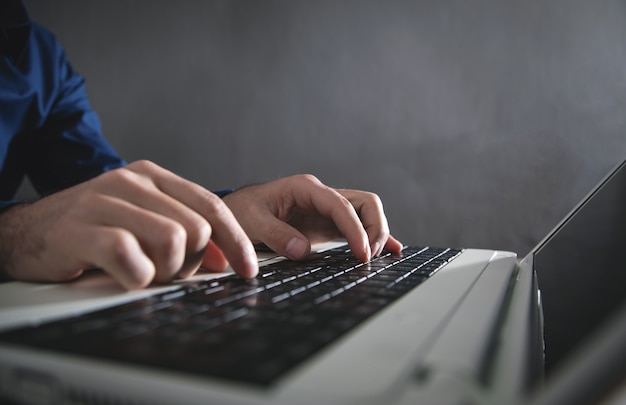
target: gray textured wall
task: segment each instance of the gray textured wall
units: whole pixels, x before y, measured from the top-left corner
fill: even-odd
[[[609,169],[626,156],[626,6],[623,1],[545,0],[318,1],[66,0],[25,1],[32,17],[57,33],[76,69],[87,78],[87,88],[109,139],[128,161],[146,157],[210,188],[227,187],[310,171],[332,186],[369,189],[382,196],[394,233],[408,243],[509,249],[524,255]]]

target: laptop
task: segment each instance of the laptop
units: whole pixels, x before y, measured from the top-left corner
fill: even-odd
[[[623,258],[623,252],[626,245],[626,160],[608,174],[559,225],[524,258],[520,267],[532,268],[537,276],[540,289],[545,330],[545,380],[534,388],[529,398],[536,404],[595,404],[599,403],[626,404],[626,265]]]
[[[495,250],[408,246],[401,254],[385,254],[367,264],[358,263],[341,240],[318,245],[308,261],[293,262],[269,253],[259,253],[260,273],[254,280],[242,280],[231,274],[196,274],[192,279],[132,292],[123,291],[105,273],[93,270],[74,282],[61,284],[7,283],[0,285],[0,396],[16,403],[37,404],[209,404],[358,404],[560,403],[562,392],[570,392],[572,385],[578,389],[576,399],[596,398],[615,386],[617,378],[580,383],[581,376],[571,375],[574,363],[612,365],[606,373],[592,372],[605,376],[626,363],[624,351],[613,352],[624,340],[626,322],[610,321],[622,315],[621,300],[610,300],[601,308],[606,317],[582,330],[573,338],[566,334],[567,350],[559,352],[562,337],[550,325],[562,316],[557,309],[573,297],[564,294],[562,302],[553,300],[562,266],[573,266],[549,259],[570,251],[562,252],[562,235],[578,233],[587,216],[597,221],[598,199],[600,208],[614,207],[596,230],[585,229],[587,242],[602,240],[594,232],[606,235],[606,224],[623,223],[626,198],[626,162],[613,171],[521,262],[514,253]],[[618,229],[616,243],[626,241],[623,226],[611,226]],[[584,279],[576,262],[570,272]],[[544,379],[544,317],[546,322],[545,345],[546,374]],[[616,271],[606,271],[609,280]]]

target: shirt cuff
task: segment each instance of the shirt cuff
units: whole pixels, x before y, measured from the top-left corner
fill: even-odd
[[[221,198],[222,198],[231,193],[235,191],[235,189],[231,188],[232,189],[213,190],[212,192]]]
[[[4,210],[16,205],[22,204],[25,202],[23,201],[12,200],[9,200],[5,201],[0,201],[0,212],[4,211]]]

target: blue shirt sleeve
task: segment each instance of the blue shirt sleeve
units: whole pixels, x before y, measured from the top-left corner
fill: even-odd
[[[52,91],[45,87],[38,89],[42,95],[43,107],[38,113],[39,125],[25,133],[26,148],[29,152],[26,174],[37,191],[42,194],[48,194],[90,179],[104,172],[123,166],[124,162],[103,136],[99,119],[95,111],[91,108],[85,89],[85,81],[68,63],[63,49],[53,36],[33,23],[34,44],[36,49],[32,59],[42,62],[37,66],[31,65],[31,71],[37,67],[42,70],[37,76],[45,78]]]
[[[93,178],[107,171],[125,166],[126,162],[119,156],[103,135],[99,119],[89,102],[85,88],[85,79],[74,70],[68,61],[64,50],[54,35],[41,26],[29,20],[24,8],[16,11],[17,25],[5,26],[10,19],[6,9],[0,26],[3,30],[4,47],[0,47],[0,211],[16,203],[12,200],[25,175],[40,195],[47,195]],[[219,190],[214,192],[222,197],[233,190]]]
[[[5,41],[9,41],[0,57],[0,201],[10,201],[26,175],[39,194],[46,195],[92,178],[106,171],[126,165],[102,135],[99,119],[88,102],[83,79],[70,65],[61,46],[52,33],[27,20],[19,25],[3,29]]]

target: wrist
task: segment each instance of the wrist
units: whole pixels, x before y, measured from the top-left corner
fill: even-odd
[[[3,204],[0,208],[0,281],[7,281],[15,279],[15,270],[19,267],[17,263],[17,257],[19,257],[19,246],[23,245],[24,241],[22,240],[24,232],[23,210],[28,207],[31,203],[17,202],[11,202],[11,204]]]
[[[213,193],[221,198],[223,198],[229,194],[235,191],[235,189],[231,188],[230,189],[214,190]]]

